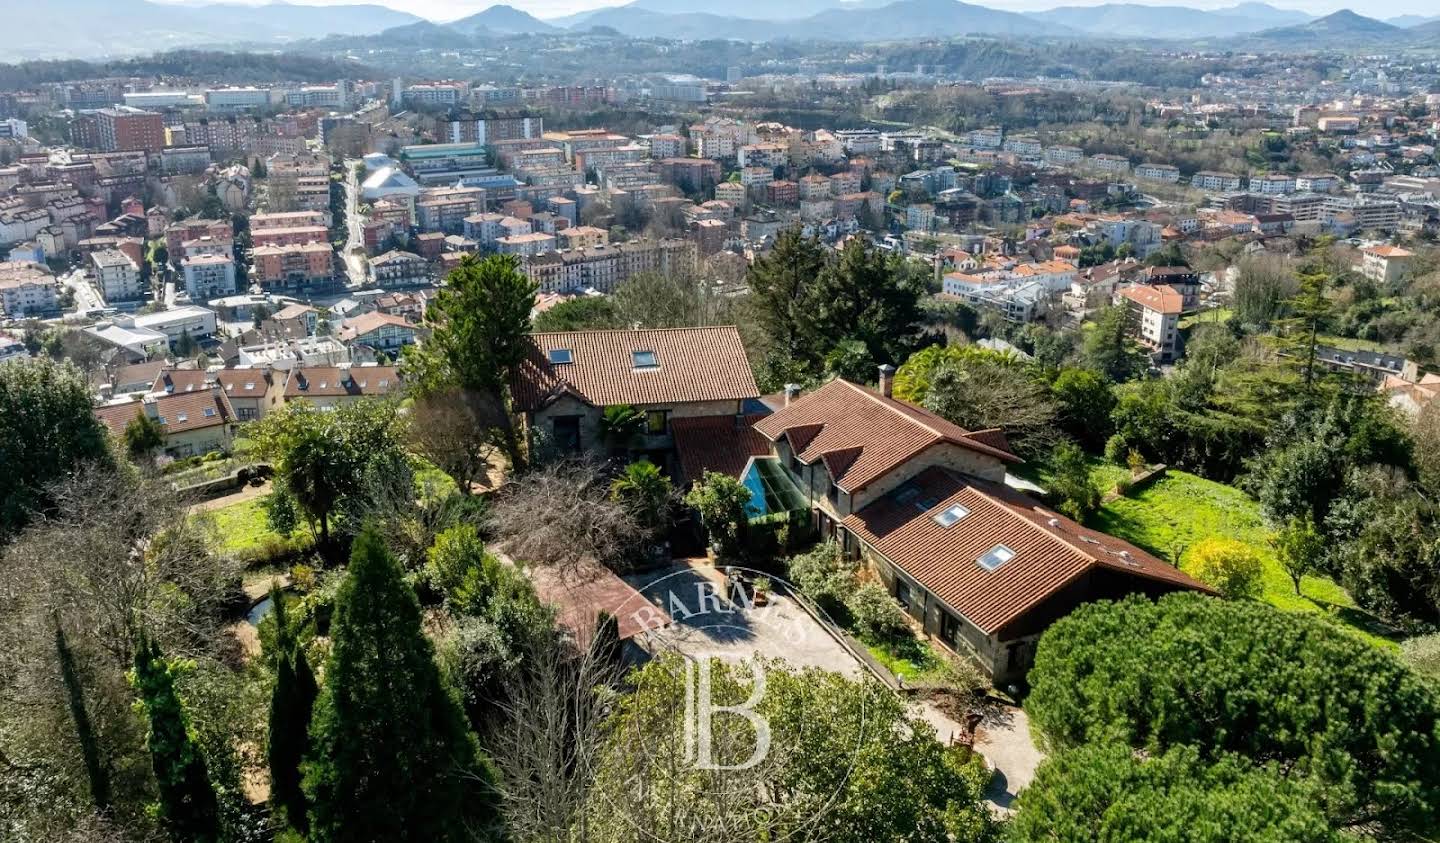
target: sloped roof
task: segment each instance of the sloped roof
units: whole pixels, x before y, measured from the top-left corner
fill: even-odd
[[[234,421],[234,413],[228,400],[223,394],[208,389],[201,391],[166,395],[153,400],[159,419],[167,434],[174,434],[226,424]],[[114,436],[121,436],[129,423],[144,412],[144,400],[96,407],[95,414]]]
[[[970,432],[925,409],[887,397],[874,390],[837,378],[757,423],[754,427],[773,442],[786,435],[801,461],[808,464],[823,460],[840,488],[853,494],[918,454],[939,443],[946,442],[1009,462],[1020,462],[1000,431]]]
[[[151,388],[152,393],[178,394],[198,391],[206,388],[209,377],[206,371],[198,369],[176,369],[172,368],[160,371],[154,381]]]
[[[1117,290],[1118,294],[1150,310],[1169,315],[1178,314],[1183,311],[1183,295],[1168,285],[1161,285],[1138,285]]]
[[[739,480],[750,458],[770,455],[770,441],[753,428],[754,423],[764,417],[763,413],[738,417],[730,415],[686,417],[671,419],[670,424],[676,451],[680,460],[683,477],[694,482],[700,480],[706,471],[721,472]]]
[[[284,396],[287,400],[296,397],[325,397],[386,395],[399,390],[398,368],[391,366],[364,366],[347,368],[333,367],[297,367],[291,370],[286,382]]]
[[[533,333],[512,385],[517,408],[527,412],[542,408],[561,393],[569,393],[594,406],[672,404],[757,398],[759,394],[739,333],[733,326],[672,329]],[[658,366],[638,369],[634,356],[637,352],[653,352]],[[569,350],[572,363],[551,363],[549,357],[551,351]]]
[[[1128,542],[1091,530],[1007,487],[933,467],[843,520],[845,526],[987,634],[996,632],[1080,576],[1097,568],[1114,571],[1176,588],[1211,591],[1208,587]],[[977,560],[1000,544],[1015,554],[993,570],[983,569]],[[958,504],[969,511],[950,527],[943,527],[934,517]]]

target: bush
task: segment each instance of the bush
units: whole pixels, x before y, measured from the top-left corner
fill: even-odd
[[[1117,742],[1153,753],[1192,744],[1207,761],[1234,753],[1259,764],[1274,763],[1288,778],[1313,780],[1321,786],[1318,804],[1335,826],[1372,822],[1404,837],[1403,832],[1432,829],[1440,816],[1440,705],[1435,692],[1398,659],[1318,617],[1286,613],[1259,602],[1226,602],[1191,593],[1167,595],[1155,603],[1142,597],[1085,605],[1053,624],[1039,641],[1026,710],[1050,750],[1063,752],[1088,743]]]
[[[1401,646],[1402,656],[1413,670],[1433,681],[1440,681],[1440,633],[1411,638],[1403,642]]]
[[[1107,461],[1119,465],[1126,465],[1130,450],[1128,442],[1123,435],[1117,433],[1109,437],[1106,441],[1104,449],[1104,455]]]
[[[787,577],[802,593],[828,612],[834,612],[844,607],[848,596],[853,589],[856,566],[843,558],[838,543],[827,541],[808,552],[791,558],[787,564]]]
[[[1200,541],[1183,556],[1182,568],[1196,578],[1213,587],[1226,597],[1233,599],[1256,596],[1260,592],[1263,569],[1258,554],[1251,547],[1233,539],[1214,537]]]
[[[1065,752],[1044,761],[1031,785],[1020,795],[1008,839],[1014,843],[1065,840],[1121,840],[1142,841],[1183,840],[1189,843],[1280,843],[1341,840],[1303,787],[1232,757],[1208,765],[1193,747],[1176,747],[1157,757],[1138,756],[1129,746],[1097,744]]]
[[[874,581],[869,581],[849,593],[846,604],[861,635],[875,641],[881,641],[900,637],[908,632],[904,611],[900,605],[881,583]]]

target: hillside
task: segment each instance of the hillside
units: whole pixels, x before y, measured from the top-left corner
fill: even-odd
[[[554,32],[557,28],[536,18],[525,12],[508,5],[494,5],[482,11],[449,23],[447,27],[455,31],[467,34],[486,32],[502,34],[524,34]]]
[[[1372,18],[1368,18],[1346,9],[1301,25],[1266,30],[1256,34],[1254,38],[1265,43],[1301,49],[1318,48],[1339,48],[1405,38],[1408,31]]]
[[[1309,20],[1302,13],[1299,18],[1263,4],[1255,3],[1223,10],[1202,10],[1179,6],[1152,6],[1136,4],[1114,4],[1062,7],[1026,15],[1043,22],[1060,25],[1096,36],[1122,38],[1162,38],[1181,39],[1223,36],[1228,34],[1257,32],[1285,24]]]

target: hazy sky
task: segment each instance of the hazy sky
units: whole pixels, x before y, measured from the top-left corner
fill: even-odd
[[[502,2],[542,18],[553,17],[605,6],[623,5],[630,0],[287,0],[298,5],[331,5],[362,2],[376,3],[439,21],[453,20]],[[1440,6],[1434,0],[1278,0],[1271,0],[1270,5],[1303,10],[1315,14],[1326,14],[1344,8],[1350,8],[1365,16],[1384,18],[1407,14],[1430,16],[1440,15]],[[1110,0],[965,0],[975,4],[999,9],[1034,10],[1073,5],[1096,5]],[[1198,8],[1217,8],[1236,5],[1241,0],[1112,0],[1118,2],[1144,3],[1148,5],[1171,5]],[[724,14],[725,0],[715,0],[714,9],[717,14]],[[224,0],[224,2],[243,2],[260,5],[269,0]],[[159,2],[207,2],[207,0],[159,0]]]

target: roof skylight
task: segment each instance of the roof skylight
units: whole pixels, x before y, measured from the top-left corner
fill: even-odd
[[[994,571],[1015,556],[1015,551],[1002,544],[998,544],[978,558],[977,562],[981,568],[987,571]]]

